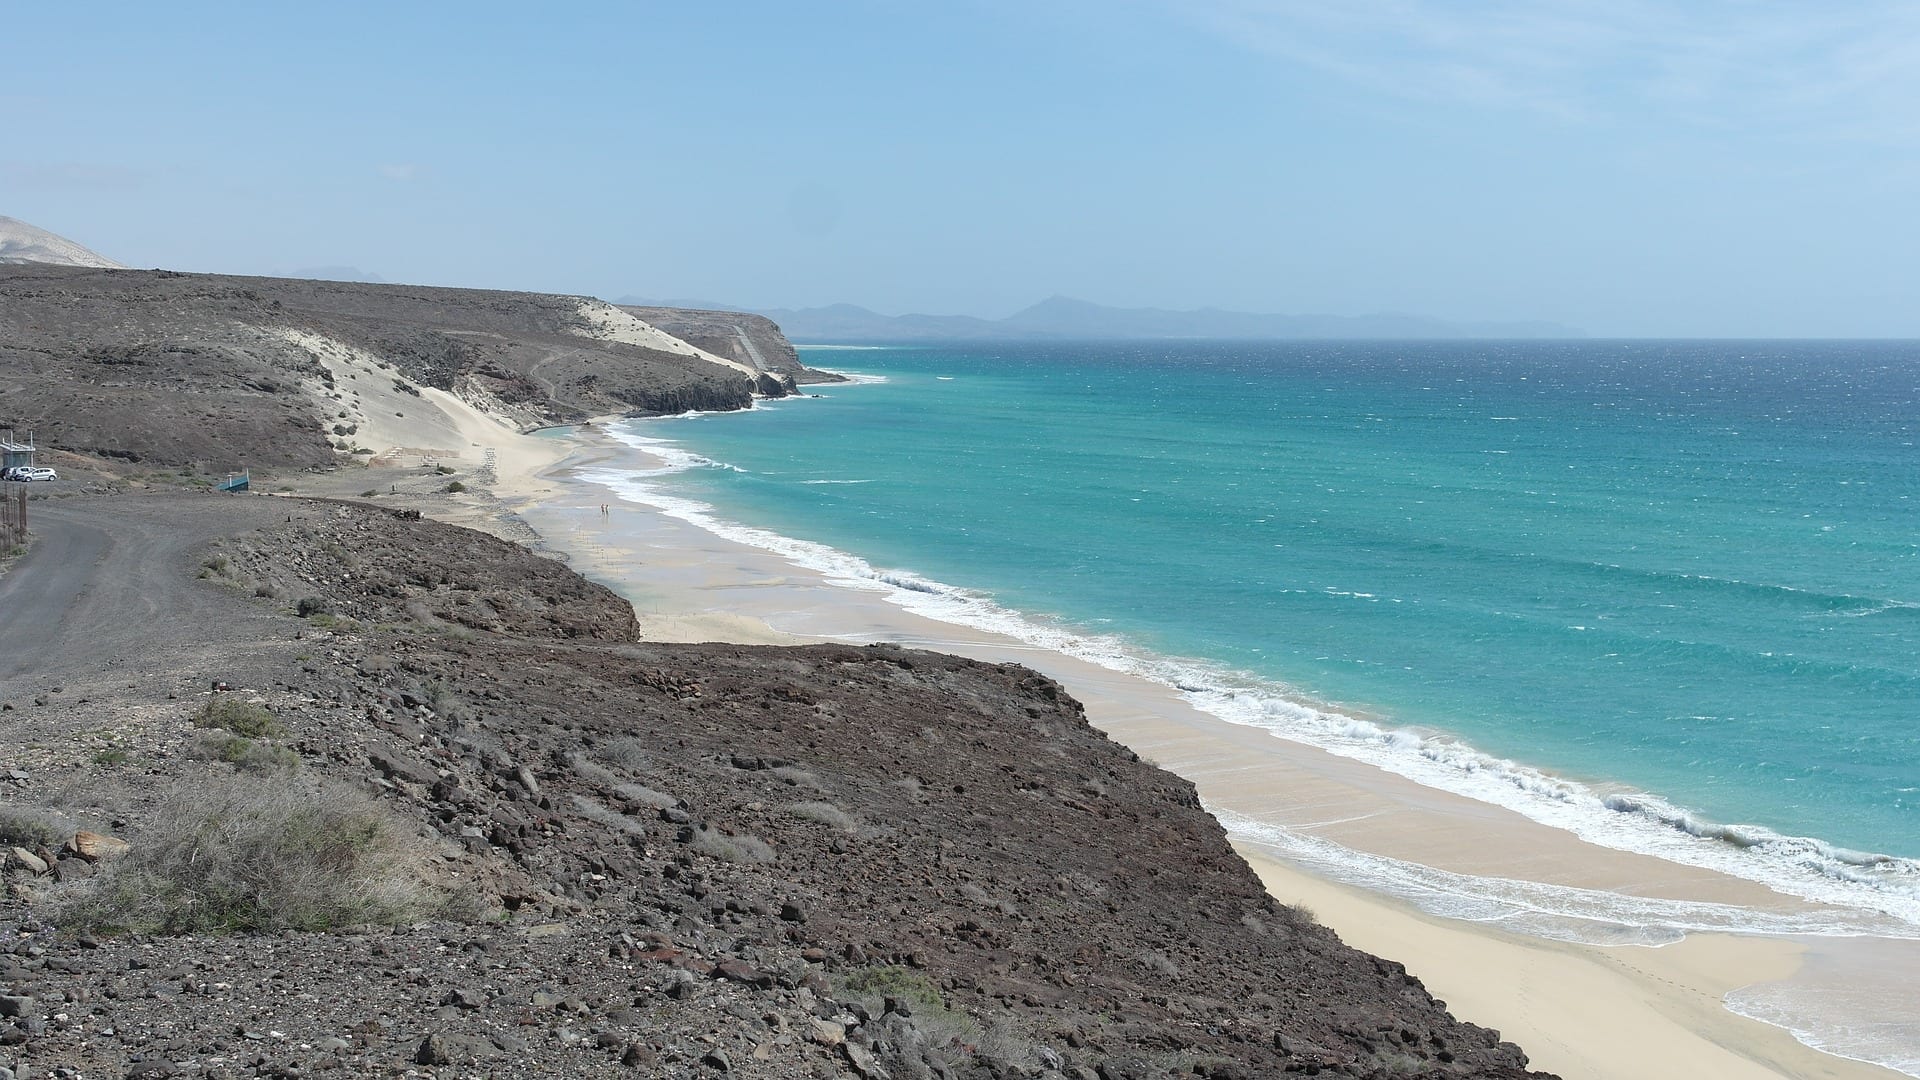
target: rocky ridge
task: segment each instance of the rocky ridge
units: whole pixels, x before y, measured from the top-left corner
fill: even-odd
[[[216,472],[247,467],[325,468],[353,454],[363,388],[339,375],[345,363],[417,400],[430,388],[529,428],[612,414],[644,415],[744,408],[756,397],[792,393],[796,373],[789,367],[764,372],[684,343],[599,300],[558,295],[26,264],[0,267],[0,428],[36,431],[41,446],[145,464]]]

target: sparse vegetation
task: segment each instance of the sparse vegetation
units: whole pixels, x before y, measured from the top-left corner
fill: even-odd
[[[945,1001],[936,984],[924,974],[898,964],[859,968],[847,973],[837,980],[841,995],[861,1000],[876,1012],[887,996],[903,1000],[914,1006],[929,1008],[945,1008]]]
[[[791,786],[808,788],[815,790],[824,790],[825,786],[816,774],[797,766],[779,766],[767,771],[769,775]]]
[[[708,827],[701,827],[695,831],[688,845],[690,851],[727,862],[742,863],[761,863],[773,861],[774,855],[772,847],[763,840],[746,833],[730,833]]]
[[[431,896],[418,879],[419,842],[378,804],[350,789],[319,784],[288,784],[285,779],[243,776],[217,786],[181,784],[158,809],[132,853],[74,891],[54,909],[56,922],[74,929],[172,934],[327,929],[406,922],[425,912]]]
[[[318,596],[310,596],[299,599],[296,603],[296,613],[302,618],[309,618],[313,616],[330,613],[330,605],[326,599]]]
[[[636,821],[587,796],[576,794],[570,797],[575,809],[582,817],[628,835],[638,837],[644,836],[644,827]]]
[[[290,748],[269,741],[259,740],[222,731],[199,732],[194,741],[193,750],[198,756],[231,764],[242,771],[257,773],[286,772],[297,768],[302,764],[299,755]]]
[[[904,1004],[911,1015],[905,1021],[915,1037],[930,1046],[977,1045],[985,1039],[979,1024],[968,1013],[948,1007],[936,983],[922,973],[899,965],[887,965],[855,969],[836,980],[840,998],[858,1000],[871,1014],[880,1014],[889,998]],[[1009,1049],[995,1056],[1011,1058],[1016,1055]]]
[[[421,695],[433,712],[444,718],[458,720],[468,712],[469,704],[455,689],[451,684],[435,679],[422,684]]]
[[[123,748],[117,747],[111,747],[96,752],[91,759],[94,764],[104,766],[117,766],[127,764],[132,760],[129,752]]]
[[[443,487],[442,491],[446,493],[462,493],[469,489],[462,481],[456,480],[449,483]]]
[[[854,817],[833,803],[821,801],[806,801],[786,805],[784,811],[796,817],[826,825],[834,829],[850,833],[857,831],[858,823]]]
[[[215,693],[193,717],[194,726],[205,729],[220,729],[245,738],[257,738],[277,736],[286,733],[271,711],[263,705],[247,701],[235,695]]]
[[[633,772],[642,772],[654,767],[653,757],[648,745],[644,740],[628,736],[610,740],[594,748],[592,753],[606,764]]]
[[[0,806],[0,845],[55,848],[72,836],[74,829],[72,823],[51,812],[22,807]]]
[[[435,472],[439,475],[451,475],[457,471],[454,468],[443,465],[435,466]]]

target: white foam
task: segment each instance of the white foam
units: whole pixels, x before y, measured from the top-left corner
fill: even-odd
[[[1231,835],[1332,879],[1403,898],[1431,914],[1495,926],[1533,936],[1598,945],[1660,945],[1672,943],[1693,932],[1855,936],[1869,934],[1920,939],[1920,930],[1888,918],[1864,918],[1850,909],[1793,914],[1760,912],[1744,907],[1709,902],[1641,897],[1600,890],[1506,878],[1467,875],[1347,848],[1320,837],[1222,809],[1208,807]]]
[[[836,548],[725,520],[705,503],[668,493],[656,480],[691,468],[732,468],[618,424],[608,434],[664,462],[663,468],[641,472],[608,469],[582,470],[581,477],[723,538],[766,550],[823,575],[834,585],[872,591],[914,614],[994,633],[1173,687],[1196,707],[1217,717],[1370,764],[1420,783],[1511,809],[1599,846],[1638,852],[1755,881],[1788,895],[1838,906],[1828,918],[1779,932],[1920,937],[1920,865],[1911,860],[1843,850],[1816,839],[1782,835],[1757,826],[1717,825],[1650,793],[1601,791],[1479,750],[1437,732],[1387,727],[1302,701],[1281,684],[1204,663],[1143,653],[1116,636],[1091,634],[1005,608],[984,594],[929,580],[906,570],[880,568]],[[1754,931],[1771,925],[1761,913],[1731,907],[1709,919],[1698,910],[1646,912],[1637,898],[1553,890],[1528,894],[1526,919],[1597,927],[1608,921],[1592,911],[1603,896],[1619,904],[1611,923],[1673,928],[1738,929],[1737,911]],[[1398,893],[1404,887],[1491,902],[1457,874],[1440,886],[1430,869],[1376,860],[1363,872],[1372,887]],[[1345,864],[1361,867],[1367,857],[1351,852]]]
[[[828,368],[816,365],[811,365],[815,370],[840,376],[846,381],[843,385],[869,385],[884,384],[891,381],[888,377],[883,375],[863,373],[849,370]],[[819,387],[830,386],[834,384],[807,384]]]
[[[1909,1076],[1920,1077],[1920,1043],[1909,1015],[1901,1015],[1911,989],[1902,985],[1866,988],[1864,994],[1858,988],[1827,986],[1809,988],[1787,983],[1746,987],[1726,995],[1722,1002],[1730,1012],[1784,1029],[1798,1041],[1823,1053],[1885,1067]]]

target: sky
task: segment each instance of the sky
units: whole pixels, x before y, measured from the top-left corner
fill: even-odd
[[[1113,305],[1352,315],[1391,311],[1460,320],[1549,320],[1604,336],[1920,337],[1920,5],[1904,0],[1834,2],[1573,0],[881,0],[685,3],[0,3],[0,210],[134,266],[249,274],[354,271],[394,282],[700,300],[764,309],[852,302],[880,311],[1003,316],[1055,293]]]

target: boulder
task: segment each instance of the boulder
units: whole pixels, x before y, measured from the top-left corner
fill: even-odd
[[[130,851],[131,845],[123,839],[81,829],[66,845],[72,853],[89,862],[96,862],[124,855]]]

